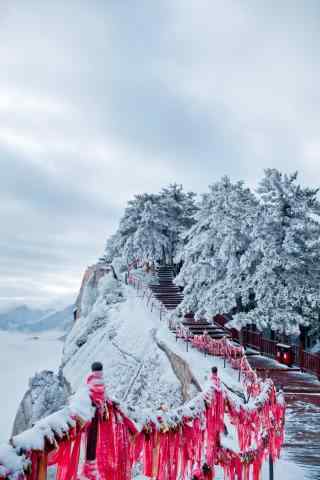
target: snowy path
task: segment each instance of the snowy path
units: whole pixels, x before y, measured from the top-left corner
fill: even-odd
[[[10,436],[13,422],[15,416],[20,402],[28,387],[29,378],[33,376],[36,372],[46,369],[56,371],[60,363],[63,343],[58,339],[61,335],[61,332],[52,332],[44,334],[40,334],[38,339],[34,339],[34,335],[15,333],[0,331],[0,381],[1,385],[0,406],[0,443],[8,440]]]
[[[279,370],[279,364],[275,360],[260,356],[249,356],[250,363],[253,367],[264,368],[268,368],[272,379],[279,388],[284,388],[288,392],[285,396],[287,405],[286,418],[286,437],[283,451],[286,458],[294,461],[301,466],[305,473],[306,478],[311,480],[316,479],[320,479],[320,382],[312,375],[300,372],[291,371],[285,368]],[[272,368],[278,369],[273,371]]]

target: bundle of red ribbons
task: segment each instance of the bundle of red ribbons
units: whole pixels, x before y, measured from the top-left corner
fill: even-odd
[[[145,476],[161,480],[189,479],[205,463],[210,466],[210,478],[214,477],[215,466],[220,465],[224,470],[227,479],[249,480],[249,475],[255,480],[259,479],[262,464],[267,455],[271,454],[274,459],[278,458],[283,440],[284,404],[277,396],[272,381],[264,382],[259,394],[247,407],[236,403],[221,386],[217,376],[213,375],[212,382],[207,391],[202,393],[183,408],[177,410],[174,415],[166,412],[146,421],[142,428],[138,430],[133,422],[122,410],[119,405],[105,398],[104,386],[101,372],[95,372],[88,377],[90,393],[96,413],[92,421],[84,425],[78,422],[76,427],[58,445],[56,449],[49,454],[48,464],[57,466],[57,480],[76,480],[81,479],[98,480],[128,480],[132,478],[132,470],[135,464],[139,463]],[[225,427],[225,415],[228,415],[238,434],[240,453],[224,447],[221,440]],[[94,456],[87,455],[94,441]],[[36,458],[31,457],[31,461],[36,463]]]

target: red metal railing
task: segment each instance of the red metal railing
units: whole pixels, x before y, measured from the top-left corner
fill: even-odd
[[[256,332],[245,330],[244,329],[243,334],[245,344],[254,348],[256,348],[260,351],[261,350],[262,336],[261,334]]]
[[[266,339],[262,337],[261,338],[261,345],[262,343],[261,349],[261,353],[262,353],[267,356],[274,358],[276,357],[276,353],[277,349],[276,346],[278,342],[271,340]]]
[[[315,355],[305,351],[302,351],[302,368],[307,371],[311,372],[315,372],[318,376],[320,379],[320,357],[317,355]]]
[[[293,346],[294,358],[294,362],[303,370],[307,372],[316,373],[319,378],[320,378],[320,356],[318,355],[307,352],[297,346]]]
[[[277,347],[278,341],[268,339],[264,338],[262,333],[249,330],[246,328],[242,329],[241,333],[234,329],[230,329],[219,321],[219,316],[215,317],[215,322],[224,327],[231,335],[233,340],[240,341],[241,335],[244,344],[252,348],[259,350],[262,354],[275,359],[277,355]],[[294,355],[294,363],[299,366],[301,370],[315,374],[316,374],[320,380],[320,355],[310,353],[302,349],[296,345],[291,345]]]

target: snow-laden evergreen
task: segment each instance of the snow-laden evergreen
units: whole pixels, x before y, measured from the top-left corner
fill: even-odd
[[[112,262],[118,272],[123,272],[126,266],[134,261],[157,263],[159,261],[183,265],[175,282],[184,288],[184,301],[179,307],[180,313],[193,312],[196,316],[210,318],[219,313],[231,313],[238,325],[254,324],[261,329],[268,327],[285,334],[298,333],[301,326],[311,326],[314,330],[319,328],[319,298],[320,260],[319,242],[320,232],[318,190],[301,187],[297,181],[297,174],[286,175],[275,169],[267,169],[255,194],[240,181],[232,183],[227,176],[209,186],[209,191],[202,196],[200,203],[196,205],[194,192],[185,193],[183,187],[175,184],[163,189],[157,194],[144,193],[129,201],[116,233],[108,240],[103,261]]]
[[[240,293],[242,287],[241,264],[242,259],[250,244],[253,224],[257,215],[258,203],[251,191],[241,182],[232,183],[227,176],[209,187],[209,193],[203,195],[201,207],[196,217],[197,222],[184,237],[184,246],[176,260],[183,260],[183,267],[175,282],[184,287],[184,300],[179,309],[183,312],[193,312],[198,316],[211,317],[216,314],[230,311],[236,305],[236,298]]]
[[[319,328],[320,297],[320,207],[316,189],[304,188],[297,183],[297,173],[290,175],[282,174],[274,169],[267,169],[258,189],[261,204],[260,213],[255,223],[252,234],[253,240],[245,253],[242,264],[242,274],[245,280],[244,289],[247,293],[250,289],[254,290],[256,307],[247,314],[240,313],[236,316],[240,321],[251,322],[262,328],[268,326],[277,331],[287,333],[299,333],[299,325],[310,325],[315,328]]]
[[[193,217],[196,210],[195,201],[195,194],[191,192],[186,193],[181,185],[174,184],[162,189],[159,194],[150,194],[146,193],[138,195],[128,202],[126,209],[116,232],[107,242],[105,254],[103,258],[107,261],[113,261],[117,256],[129,263],[136,259],[151,261],[163,260],[170,261],[177,254],[180,238],[180,234],[190,227],[194,222]]]
[[[309,325],[315,329],[319,328],[320,298],[319,294],[320,274],[320,207],[316,189],[304,188],[297,183],[297,174],[285,175],[274,169],[268,169],[258,187],[256,196],[241,182],[233,183],[226,177],[209,187],[209,193],[203,195],[200,209],[196,216],[196,223],[183,237],[184,245],[175,260],[183,260],[183,266],[176,282],[184,287],[184,300],[179,308],[181,312],[194,312],[198,318],[202,316],[209,318],[219,313],[232,313],[239,326],[252,323],[261,329],[268,327],[282,333],[299,334],[299,326]]]

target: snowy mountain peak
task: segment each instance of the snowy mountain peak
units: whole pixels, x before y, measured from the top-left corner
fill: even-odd
[[[72,324],[73,318],[73,305],[70,305],[65,308],[60,310],[32,308],[24,304],[11,309],[6,312],[0,314],[0,330],[31,332],[39,332],[49,330],[68,330]]]

